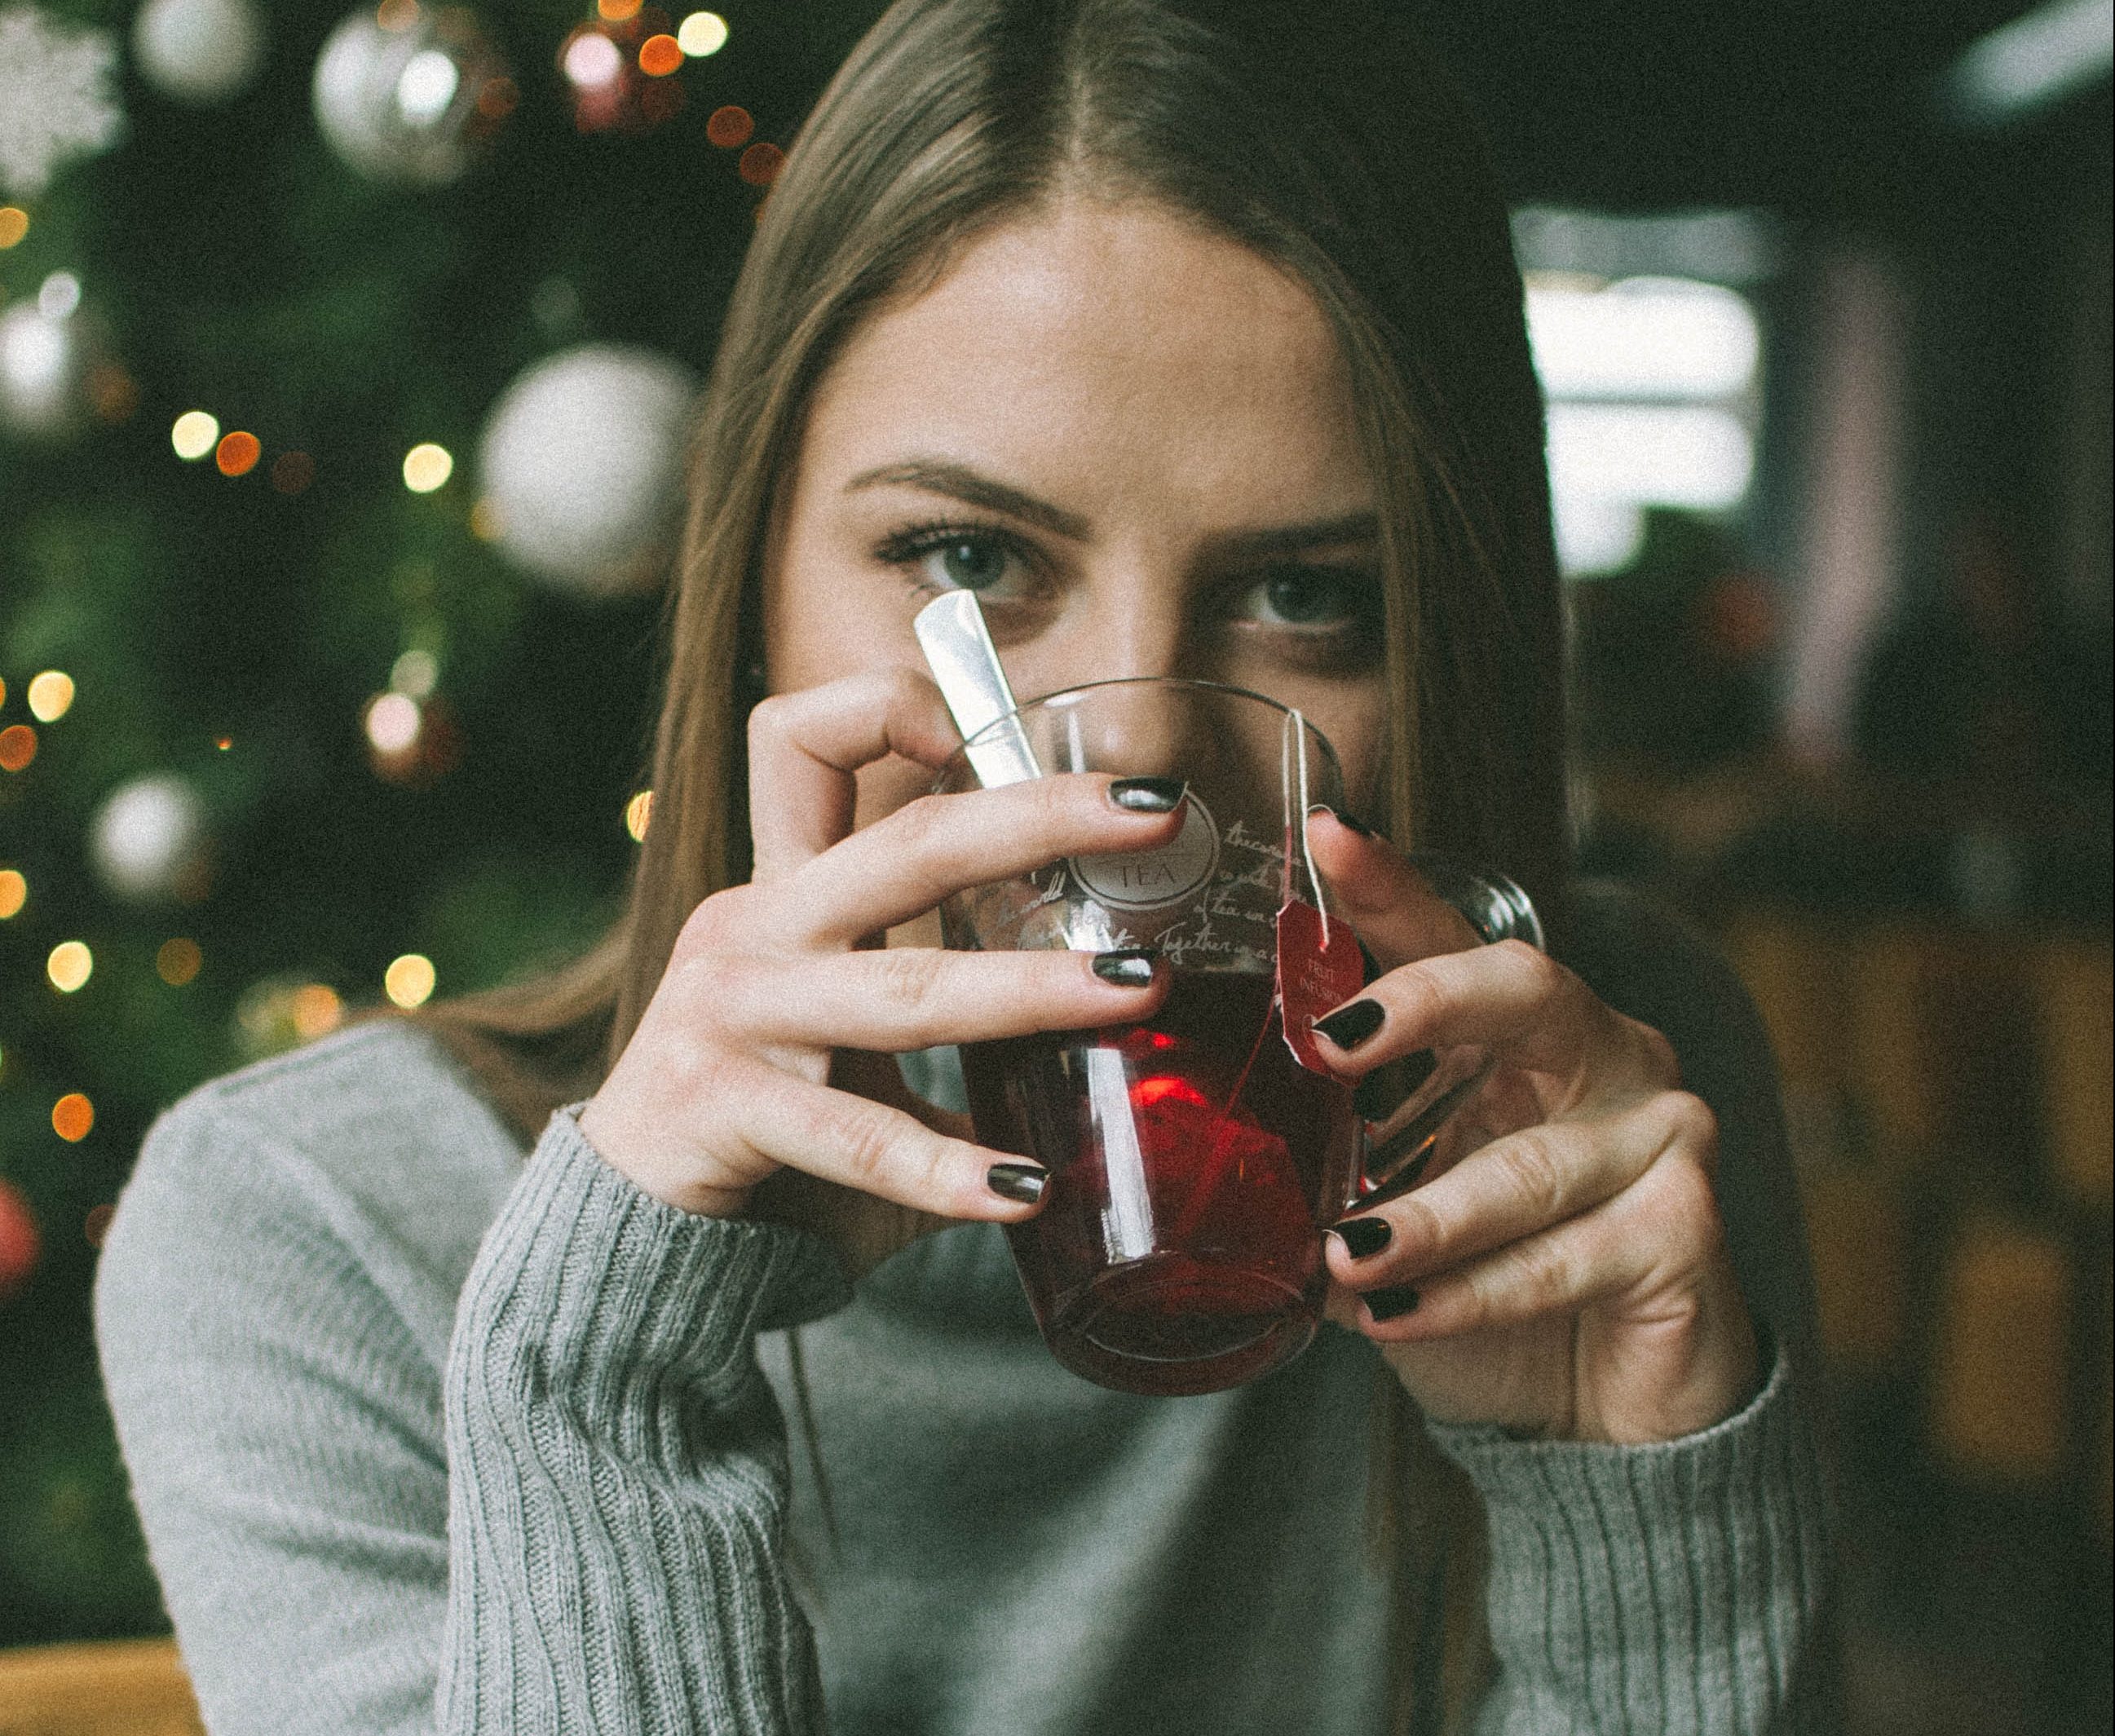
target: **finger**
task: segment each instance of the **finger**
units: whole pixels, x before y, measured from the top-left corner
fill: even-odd
[[[1311,854],[1339,907],[1373,956],[1385,967],[1476,946],[1481,939],[1470,923],[1451,903],[1438,897],[1387,839],[1351,826],[1324,807],[1310,813],[1307,834]]]
[[[782,876],[847,835],[852,829],[858,769],[893,753],[938,768],[960,743],[935,684],[912,669],[895,668],[874,670],[810,689],[768,697],[751,710],[747,728],[754,877],[762,882]]]
[[[1386,1061],[1424,1049],[1476,1044],[1496,1049],[1512,1064],[1563,1077],[1599,1072],[1612,1082],[1660,1086],[1676,1082],[1672,1051],[1658,1034],[1613,1012],[1566,967],[1523,941],[1510,940],[1399,966],[1369,985],[1358,998],[1316,1021],[1321,1057],[1339,1075],[1356,1078]]]
[[[715,959],[712,1016],[750,1042],[902,1053],[943,1044],[986,1041],[1038,1032],[1095,1027],[1143,1018],[1164,998],[1170,973],[1141,950],[1131,949],[1105,954],[1058,950],[977,953],[900,948],[788,958],[772,957]]]
[[[949,1219],[1012,1222],[1033,1216],[1036,1203],[997,1192],[995,1171],[1027,1173],[1037,1192],[1045,1172],[1016,1155],[938,1133],[904,1110],[759,1068],[759,1089],[746,1093],[734,1130],[755,1153],[774,1163],[919,1210]]]
[[[1354,1317],[1357,1328],[1379,1341],[1397,1343],[1438,1339],[1567,1316],[1620,1297],[1628,1325],[1645,1327],[1659,1316],[1673,1324],[1691,1306],[1723,1246],[1723,1231],[1708,1174],[1701,1166],[1671,1150],[1629,1187],[1592,1210],[1416,1283],[1368,1288]]]
[[[1114,780],[1100,774],[1063,774],[990,789],[922,797],[846,838],[770,889],[777,937],[782,944],[824,949],[851,945],[865,936],[922,916],[956,891],[1029,873],[1065,857],[1155,849],[1173,840],[1184,822],[1181,803],[1164,812],[1120,807],[1108,792]]]
[[[1709,1174],[1715,1160],[1716,1122],[1707,1105],[1686,1093],[1664,1091],[1616,1114],[1544,1122],[1482,1146],[1425,1185],[1379,1209],[1361,1211],[1337,1226],[1326,1243],[1330,1270],[1339,1281],[1360,1290],[1406,1283],[1461,1264],[1586,1214],[1629,1188],[1658,1163],[1673,1155]]]

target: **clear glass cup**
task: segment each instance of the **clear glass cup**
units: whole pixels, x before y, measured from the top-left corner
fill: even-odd
[[[1301,1064],[1285,1040],[1277,990],[1278,914],[1290,898],[1328,912],[1326,891],[1306,857],[1305,817],[1311,804],[1343,806],[1341,773],[1331,744],[1295,712],[1255,692],[1204,682],[1142,677],[1077,687],[1027,704],[977,733],[943,769],[942,792],[1035,775],[1086,771],[1181,780],[1185,822],[1175,842],[1152,852],[1074,858],[955,895],[941,907],[945,944],[961,949],[1149,949],[1172,967],[1172,985],[1157,1013],[1138,1022],[963,1045],[961,1056],[979,1140],[1034,1159],[1052,1174],[1042,1212],[1007,1232],[1026,1293],[1048,1348],[1065,1366],[1105,1387],[1154,1394],[1201,1394],[1239,1385],[1290,1360],[1313,1339],[1327,1286],[1321,1234],[1348,1209],[1406,1173],[1489,1071],[1480,1050],[1443,1054],[1380,1126],[1369,1130],[1347,1085]],[[1512,883],[1425,855],[1420,869],[1488,940],[1521,933],[1539,943],[1531,905]]]

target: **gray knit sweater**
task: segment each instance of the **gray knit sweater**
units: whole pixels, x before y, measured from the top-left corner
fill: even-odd
[[[1383,1577],[1364,1541],[1371,1347],[1333,1329],[1289,1368],[1232,1394],[1158,1402],[1102,1391],[1066,1375],[1040,1350],[996,1231],[966,1227],[928,1239],[848,1295],[828,1253],[797,1232],[683,1215],[603,1165],[562,1113],[527,1156],[422,1031],[372,1024],[204,1087],[157,1124],[105,1245],[96,1299],[106,1377],[149,1546],[213,1736],[396,1732],[748,1733],[768,1736],[1368,1736],[1382,1727],[1387,1628]],[[1517,1442],[1484,1429],[1434,1431],[1479,1486],[1492,1527],[1490,1618],[1502,1674],[1480,1720],[1489,1732],[1814,1732],[1834,1728],[1826,1687],[1827,1511],[1808,1407],[1811,1310],[1767,1064],[1745,1006],[1709,962],[1608,907],[1594,929],[1615,968],[1601,992],[1668,1031],[1723,1124],[1723,1202],[1746,1289],[1777,1349],[1765,1390],[1743,1413],[1691,1440],[1639,1449]],[[796,1354],[814,1396],[812,1438],[789,1454],[782,1402]],[[945,1056],[911,1077],[944,1100]]]

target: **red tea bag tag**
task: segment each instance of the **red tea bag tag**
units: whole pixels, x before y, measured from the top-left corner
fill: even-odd
[[[1316,907],[1297,898],[1288,899],[1277,915],[1277,984],[1284,1038],[1296,1059],[1309,1071],[1327,1075],[1329,1071],[1321,1059],[1312,1033],[1314,1021],[1355,997],[1364,985],[1364,964],[1359,945],[1350,925],[1342,920],[1327,921]]]

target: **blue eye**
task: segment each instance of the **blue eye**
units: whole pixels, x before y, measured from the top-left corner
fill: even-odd
[[[1031,590],[1035,566],[1032,553],[1010,534],[953,522],[911,526],[886,538],[876,549],[876,558],[890,565],[910,569],[918,591],[936,593],[959,589],[989,595],[1004,586],[1009,592]]]
[[[997,583],[1005,572],[1008,551],[988,540],[957,537],[926,552],[926,562],[937,566],[939,573],[951,586],[973,590],[983,590]]]
[[[1313,630],[1342,627],[1360,622],[1374,613],[1376,599],[1370,586],[1355,573],[1319,567],[1282,568],[1250,588],[1243,599],[1244,612],[1269,624]]]

